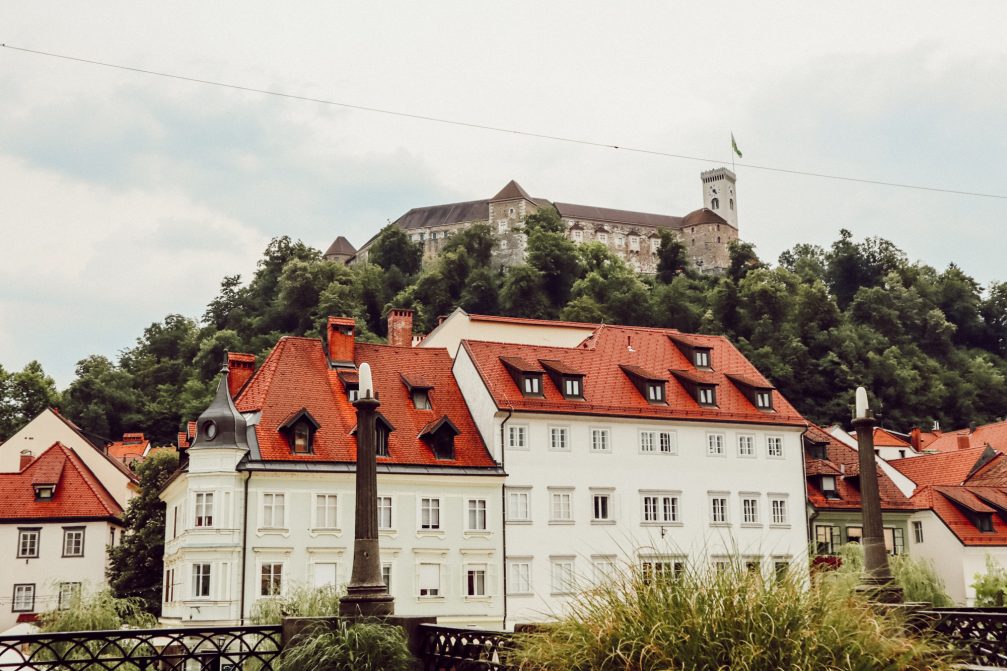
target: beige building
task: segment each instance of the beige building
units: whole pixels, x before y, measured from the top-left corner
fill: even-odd
[[[656,273],[661,229],[675,231],[685,245],[691,261],[700,272],[721,272],[728,267],[728,244],[738,238],[736,175],[725,167],[701,172],[703,207],[682,216],[647,213],[552,201],[531,196],[514,180],[489,199],[413,208],[393,223],[405,230],[414,241],[423,245],[425,261],[436,257],[447,240],[456,232],[474,224],[488,224],[498,236],[497,259],[501,265],[513,265],[523,261],[526,241],[520,227],[525,217],[547,206],[554,206],[566,225],[568,237],[576,243],[597,242],[605,245],[640,273]],[[361,247],[347,262],[366,261],[373,238]],[[344,251],[350,247],[347,243],[338,247]],[[347,257],[333,255],[336,261]]]

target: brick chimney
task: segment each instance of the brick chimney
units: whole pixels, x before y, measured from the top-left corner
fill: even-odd
[[[188,421],[186,427],[188,441],[191,443],[195,439],[197,431],[197,421],[193,420]]]
[[[328,320],[327,333],[327,344],[329,360],[332,365],[339,367],[354,367],[354,338],[355,322],[354,318],[334,317],[329,316]]]
[[[30,450],[23,450],[20,454],[19,470],[23,470],[34,461],[34,457]]]
[[[919,427],[912,427],[910,434],[910,443],[915,451],[921,451],[921,431]]]
[[[228,379],[228,386],[230,395],[234,398],[246,384],[255,372],[255,356],[251,354],[227,352],[227,365],[229,370]]]
[[[962,450],[969,449],[971,446],[970,439],[969,435],[965,434],[959,434],[957,437],[957,449]]]
[[[391,309],[388,314],[388,344],[393,346],[408,347],[412,347],[413,315],[412,309]]]

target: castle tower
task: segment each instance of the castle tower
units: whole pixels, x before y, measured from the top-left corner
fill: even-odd
[[[736,230],[738,229],[738,219],[737,212],[738,208],[736,188],[736,175],[730,170],[724,167],[701,172],[701,177],[703,192],[704,207],[712,211],[721,217]]]

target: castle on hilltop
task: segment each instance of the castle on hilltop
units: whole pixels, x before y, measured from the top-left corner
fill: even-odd
[[[488,224],[498,236],[496,259],[502,265],[509,266],[523,262],[526,240],[520,228],[524,218],[543,207],[554,206],[567,228],[567,234],[574,243],[592,242],[603,243],[637,272],[656,273],[661,228],[675,231],[685,246],[689,259],[700,273],[722,273],[729,265],[728,244],[738,238],[736,175],[728,168],[717,168],[700,173],[704,206],[683,216],[666,215],[557,202],[531,196],[513,179],[493,197],[486,199],[413,208],[392,223],[408,233],[413,241],[423,245],[425,260],[435,258],[449,238],[458,231],[474,224]],[[376,235],[357,250],[340,235],[325,252],[325,258],[346,263],[365,262]]]

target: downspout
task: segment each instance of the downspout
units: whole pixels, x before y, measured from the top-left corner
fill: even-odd
[[[249,483],[252,473],[251,471],[246,471],[246,475],[244,483],[243,508],[243,515],[244,519],[242,533],[241,560],[240,608],[239,619],[241,625],[245,624],[246,577],[247,555],[248,512],[248,501]]]
[[[506,562],[507,552],[506,502],[506,488],[502,483],[501,490],[501,520],[502,550],[503,604],[503,616],[502,627],[505,631],[508,617],[508,602],[507,595],[508,585],[507,566]],[[505,458],[505,426],[510,419],[514,412],[513,405],[511,405],[506,416],[502,422],[500,428],[501,443],[500,444],[500,465],[506,477]]]
[[[807,545],[809,554],[815,540],[812,531],[812,524],[819,514],[817,510],[813,510],[809,513],[810,503],[807,496],[807,466],[805,458],[805,437],[810,429],[810,424],[806,424],[805,428],[800,437],[802,477],[805,507],[806,531]],[[815,551],[817,554],[817,547]]]

